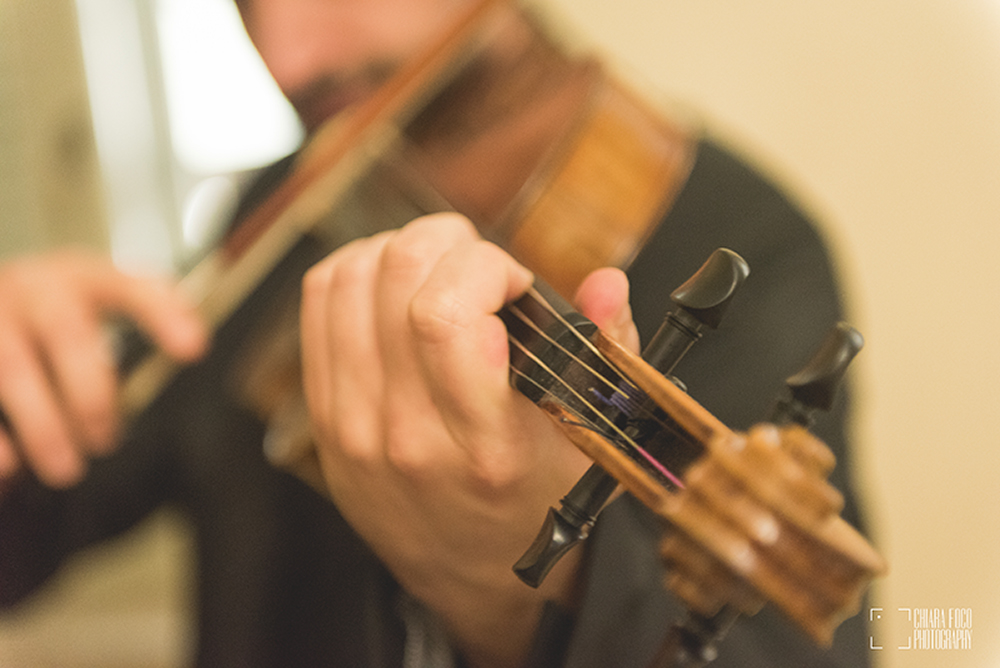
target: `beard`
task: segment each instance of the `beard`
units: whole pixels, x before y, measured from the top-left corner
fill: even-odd
[[[324,122],[349,107],[368,99],[398,71],[400,64],[394,61],[381,60],[366,64],[359,68],[346,72],[331,72],[322,74],[300,89],[286,93],[291,104],[295,108],[307,131],[311,133]]]

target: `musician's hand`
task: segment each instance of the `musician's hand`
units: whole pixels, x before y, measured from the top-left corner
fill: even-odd
[[[410,593],[438,612],[472,665],[514,665],[531,639],[544,596],[557,597],[570,592],[576,563],[560,564],[545,583],[549,591],[536,592],[518,581],[510,568],[533,538],[546,512],[573,484],[590,463],[561,434],[544,413],[509,387],[507,332],[495,312],[530,286],[532,275],[497,247],[481,240],[466,219],[450,214],[423,218],[401,229],[347,245],[312,270],[306,278],[302,317],[305,386],[326,483],[338,507]],[[589,282],[582,295],[601,321],[626,331],[630,326],[621,274],[606,274]]]
[[[108,452],[114,446],[118,421],[116,410],[116,369],[109,340],[102,328],[103,317],[117,313],[135,320],[168,353],[185,361],[199,355],[207,343],[204,327],[178,293],[161,282],[129,276],[116,270],[109,261],[81,252],[63,251],[11,261],[0,267],[0,406],[7,424],[0,423],[0,481],[11,475],[24,465],[32,468],[42,481],[57,488],[72,485],[84,474],[88,457]]]
[[[595,271],[585,278],[577,290],[574,300],[576,307],[610,337],[634,352],[638,352],[640,344],[639,335],[633,320],[629,300],[629,286],[627,277],[621,270],[614,268],[603,268]]]

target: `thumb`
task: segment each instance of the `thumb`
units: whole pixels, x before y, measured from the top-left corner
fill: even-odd
[[[609,267],[596,270],[585,278],[576,291],[575,304],[582,314],[591,320],[608,335],[632,351],[637,352],[639,348],[639,336],[633,320],[629,300],[629,284],[625,273],[619,269]]]

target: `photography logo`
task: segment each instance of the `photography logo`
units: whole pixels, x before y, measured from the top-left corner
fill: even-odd
[[[874,650],[893,650],[910,651],[933,650],[972,650],[973,638],[973,621],[972,608],[934,608],[916,607],[889,609],[872,607],[869,611],[869,624],[870,630],[869,649]],[[893,638],[889,638],[891,625]],[[889,615],[895,616],[890,620]]]

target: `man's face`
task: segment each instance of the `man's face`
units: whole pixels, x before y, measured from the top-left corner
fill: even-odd
[[[405,62],[438,37],[456,16],[456,11],[469,4],[472,0],[236,0],[248,33],[280,88],[289,99],[310,131],[348,105],[365,99]]]

